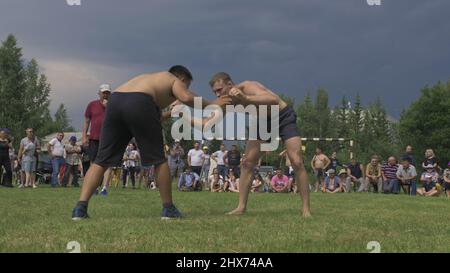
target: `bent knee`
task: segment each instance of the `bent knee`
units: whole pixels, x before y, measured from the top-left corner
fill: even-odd
[[[246,169],[252,169],[256,166],[257,162],[257,160],[256,159],[244,158],[241,163],[241,168]]]

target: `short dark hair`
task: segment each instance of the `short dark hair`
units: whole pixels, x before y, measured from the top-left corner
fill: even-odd
[[[209,82],[209,84],[211,87],[218,81],[226,81],[224,82],[232,81],[231,78],[231,76],[227,73],[223,72],[219,72],[214,75]]]
[[[181,65],[175,65],[170,68],[168,72],[169,72],[175,76],[179,78],[182,77],[184,77],[192,81],[193,79],[193,77],[190,71],[185,67]]]

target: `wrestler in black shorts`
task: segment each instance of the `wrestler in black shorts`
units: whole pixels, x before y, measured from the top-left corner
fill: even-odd
[[[134,137],[140,150],[142,165],[147,166],[153,165],[158,166],[166,161],[165,155],[163,149],[163,140],[161,122],[161,112],[151,96],[140,92],[130,93],[115,92],[110,97],[106,111],[103,125],[98,154],[95,163],[103,167],[109,167],[118,166],[123,156],[123,152],[130,140]]]

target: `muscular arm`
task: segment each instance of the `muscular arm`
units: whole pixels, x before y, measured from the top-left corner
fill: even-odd
[[[331,162],[331,161],[328,157],[324,155],[324,160],[326,163],[324,167],[324,169],[327,169]]]
[[[23,155],[24,149],[23,145],[21,143],[19,148],[18,155],[18,160],[21,161]]]
[[[173,81],[172,90],[173,94],[176,98],[178,100],[182,103],[188,106],[193,107],[194,107],[194,100],[195,94],[187,89],[185,84],[179,80],[175,77],[173,77]],[[202,99],[202,109],[211,104],[210,102],[204,99]]]
[[[314,162],[316,158],[316,156],[314,156],[311,161],[311,166],[314,171],[315,169],[315,167]]]
[[[87,144],[87,134],[89,129],[90,123],[91,120],[89,118],[85,117],[84,124],[83,123],[82,140],[82,144],[85,145]]]
[[[245,82],[238,85],[237,88],[243,92],[243,96],[239,100],[244,106],[249,105],[279,105],[279,99],[277,96],[270,92],[260,84],[255,82]]]

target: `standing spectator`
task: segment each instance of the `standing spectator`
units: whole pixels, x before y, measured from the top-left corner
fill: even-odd
[[[444,171],[443,178],[444,186],[444,190],[446,194],[447,197],[450,197],[450,162],[449,160],[447,167]]]
[[[185,153],[178,140],[175,140],[174,146],[170,150],[168,156],[168,163],[172,181],[174,178],[178,178],[178,176],[182,173],[184,168],[184,164],[183,157]]]
[[[239,191],[239,180],[232,169],[231,168],[228,172],[228,175],[225,182],[224,187],[224,191],[229,192],[234,192],[238,193]]]
[[[429,165],[425,166],[426,171],[423,173],[420,180],[423,183],[421,188],[417,189],[417,194],[423,196],[438,196],[440,192],[438,191],[436,187],[436,183],[438,182],[439,176],[435,171],[433,165],[429,164]]]
[[[71,136],[69,140],[69,144],[65,145],[66,155],[66,166],[63,183],[62,183],[64,187],[70,186],[73,185],[74,187],[78,187],[78,172],[79,166],[81,159],[81,154],[82,150],[80,146],[76,144],[77,140],[76,136]],[[71,174],[73,177],[72,183],[69,183],[69,180]]]
[[[330,159],[330,163],[327,170],[332,169],[336,172],[337,172],[337,167],[343,167],[343,166],[337,158],[337,152],[335,151],[333,151],[331,156]]]
[[[413,147],[410,145],[408,145],[405,150],[405,154],[403,156],[404,159],[408,160],[409,164],[414,166],[415,168],[416,166],[416,165],[413,154]]]
[[[409,162],[411,162],[411,158],[409,157],[405,157],[402,159],[402,163],[399,167],[396,175],[400,185],[402,188],[405,194],[414,195],[416,195],[416,184],[417,172],[415,167]]]
[[[197,173],[193,172],[190,166],[185,167],[185,172],[183,172],[180,176],[178,184],[178,190],[181,191],[201,191],[201,185],[200,178]]]
[[[398,194],[399,190],[398,187],[397,172],[398,168],[399,168],[395,157],[391,156],[388,160],[387,164],[383,165],[382,168],[382,175],[384,183],[383,190],[384,188],[384,193],[391,193]]]
[[[426,169],[428,165],[432,165],[436,172],[438,172],[440,171],[439,162],[435,155],[433,150],[431,149],[427,149],[425,153],[425,159],[422,163],[422,168],[425,169]]]
[[[323,192],[326,193],[335,193],[342,192],[342,188],[339,177],[336,177],[336,172],[333,170],[335,169],[329,169],[327,173],[329,175],[325,178],[324,183]]]
[[[209,152],[209,148],[206,146],[204,146],[203,149],[203,162],[201,174],[201,180],[206,190],[209,190],[209,185],[211,184],[208,184],[209,172],[211,165],[211,156]]]
[[[239,168],[241,161],[241,154],[239,150],[238,149],[237,145],[233,144],[231,150],[226,152],[224,158],[225,162],[224,162],[228,169],[232,169],[235,175],[239,178],[240,174],[240,166]]]
[[[85,120],[83,125],[82,138],[82,145],[88,148],[90,161],[94,162],[97,156],[99,147],[99,142],[101,135],[101,131],[104,119],[106,107],[108,102],[108,99],[111,93],[111,89],[109,84],[102,84],[99,89],[98,93],[99,99],[90,102],[87,107],[85,111]],[[102,181],[98,181],[99,185],[103,182],[104,186],[107,186],[107,181],[110,175],[111,169],[112,168],[108,168],[103,177]],[[89,139],[88,136],[88,130],[89,132]]]
[[[51,140],[48,144],[48,152],[50,156],[52,159],[52,175],[51,186],[53,187],[57,187],[59,183],[58,178],[61,168],[65,163],[64,156],[65,149],[63,143],[62,145],[62,141],[64,137],[64,133],[63,132],[59,132],[55,135],[57,136]]]
[[[203,163],[204,159],[204,154],[202,150],[200,148],[200,143],[196,142],[195,141],[194,148],[190,150],[189,151],[187,155],[188,164],[191,168],[191,170],[197,174],[200,178]]]
[[[26,131],[27,136],[21,140],[18,155],[18,159],[22,166],[22,170],[25,174],[24,184],[20,183],[19,187],[31,187],[36,188],[35,181],[35,176],[37,163],[37,159],[36,155],[41,151],[40,144],[39,140],[35,137],[33,128],[27,128]]]
[[[226,177],[227,175],[227,169],[225,165],[224,159],[225,155],[227,152],[224,144],[221,144],[220,146],[220,150],[213,153],[211,157],[215,162],[216,160],[218,170],[220,175],[223,177]]]
[[[5,129],[1,129],[0,132],[0,170],[2,167],[6,170],[5,171],[4,175],[0,176],[1,181],[0,185],[4,186],[5,187],[13,187],[12,184],[12,166],[10,156],[10,150],[12,150],[12,144],[11,144],[6,131]]]
[[[313,170],[316,177],[316,188],[315,192],[318,192],[320,187],[323,185],[323,182],[325,174],[325,170],[327,169],[331,162],[329,158],[324,154],[321,148],[316,148],[316,153],[312,159],[311,164],[311,166]]]
[[[358,162],[354,157],[351,161],[347,168],[348,175],[347,180],[349,180],[349,182],[346,181],[346,185],[351,185],[352,181],[354,185],[354,190],[358,192],[362,192],[367,191],[365,180],[365,174],[363,165]]]
[[[370,163],[366,166],[366,185],[365,187],[369,190],[372,185],[373,188],[375,193],[376,192],[381,193],[383,184],[381,167],[378,162],[378,158],[377,156],[373,156]]]
[[[289,178],[285,175],[283,173],[280,168],[276,170],[276,175],[272,177],[271,184],[271,188],[273,192],[277,192],[279,193],[284,192],[288,192],[288,191],[290,187],[289,182]]]
[[[125,168],[123,170],[123,178],[122,176],[123,182],[123,188],[125,188],[127,184],[127,179],[128,173],[132,184],[132,188],[135,189],[136,169],[137,163],[140,159],[140,157],[139,153],[136,149],[136,145],[133,143],[129,143],[124,154],[123,159]]]

